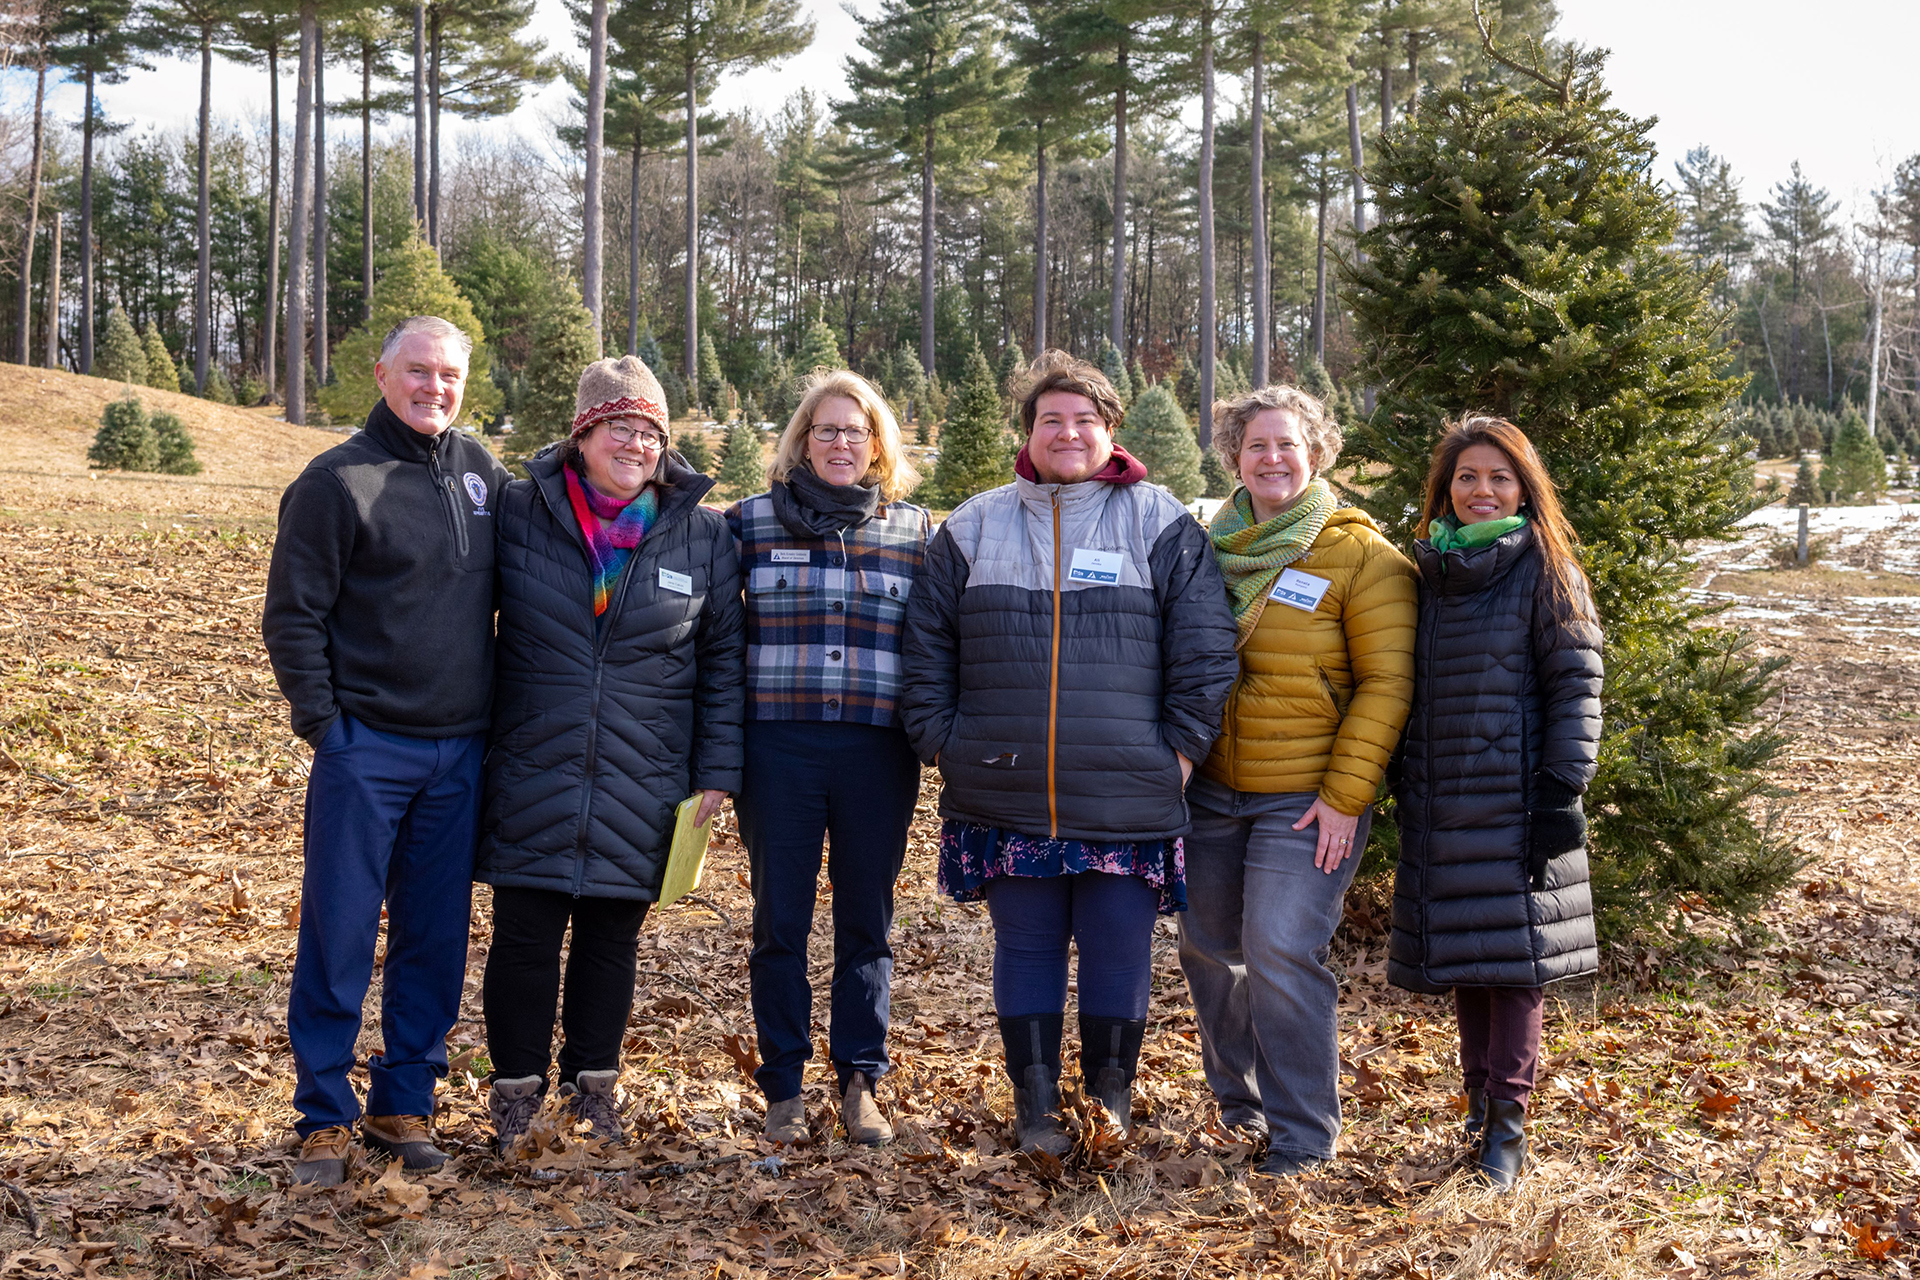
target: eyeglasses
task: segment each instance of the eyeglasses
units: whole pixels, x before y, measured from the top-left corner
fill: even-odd
[[[610,422],[606,424],[608,436],[617,444],[622,445],[637,441],[642,449],[651,452],[659,452],[667,446],[667,439],[657,431],[645,428]]]
[[[872,428],[862,425],[849,425],[845,426],[828,423],[818,423],[810,425],[809,432],[812,439],[817,442],[830,444],[843,435],[848,444],[857,445],[867,442],[872,434]]]

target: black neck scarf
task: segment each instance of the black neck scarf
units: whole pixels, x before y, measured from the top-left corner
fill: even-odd
[[[823,480],[803,464],[791,470],[786,482],[774,481],[769,490],[776,516],[784,527],[796,537],[826,538],[863,523],[875,515],[881,503],[878,485],[836,485]]]

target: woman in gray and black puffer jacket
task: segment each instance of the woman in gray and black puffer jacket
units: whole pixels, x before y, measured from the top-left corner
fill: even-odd
[[[1467,1130],[1482,1177],[1500,1189],[1511,1187],[1525,1158],[1524,1113],[1537,1066],[1545,984],[1595,972],[1597,957],[1581,796],[1594,776],[1601,728],[1601,631],[1554,486],[1527,436],[1503,419],[1469,415],[1443,435],[1430,468],[1424,517],[1430,536],[1414,545],[1421,584],[1414,693],[1395,784],[1402,844],[1393,906],[1389,980],[1410,991],[1455,993],[1468,1112]]]

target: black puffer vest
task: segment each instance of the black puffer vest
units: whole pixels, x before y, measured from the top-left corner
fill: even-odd
[[[494,709],[477,880],[496,885],[561,890],[578,896],[656,900],[677,806],[698,789],[738,792],[743,765],[744,629],[736,548],[721,515],[698,504],[713,482],[669,454],[662,460],[660,514],[613,587],[604,624],[596,628],[585,544],[569,503],[558,450],[548,450],[525,464],[531,478],[510,484],[499,509],[497,559],[499,612]]]
[[[1414,547],[1421,583],[1413,703],[1396,769],[1401,848],[1393,906],[1388,980],[1411,991],[1438,992],[1457,986],[1533,987],[1595,971],[1598,960],[1585,848],[1553,856],[1536,882],[1528,871],[1529,810],[1535,806],[1538,775],[1546,774],[1577,796],[1593,778],[1601,726],[1601,636],[1599,626],[1552,594],[1531,524],[1480,548],[1438,552],[1425,540]]]

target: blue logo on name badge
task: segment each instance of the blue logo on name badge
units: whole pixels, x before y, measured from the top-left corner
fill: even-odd
[[[488,489],[485,480],[475,473],[469,472],[463,475],[463,484],[471,500],[476,507],[484,507],[488,496]]]

